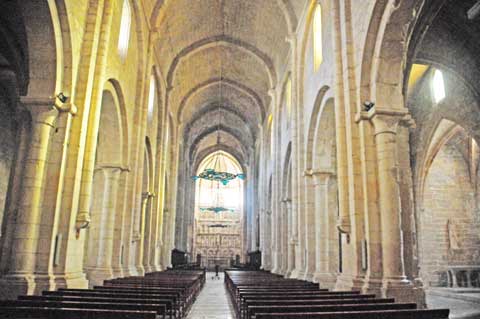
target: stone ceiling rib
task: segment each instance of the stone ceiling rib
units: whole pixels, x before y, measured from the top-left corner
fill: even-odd
[[[231,79],[227,78],[222,78],[216,77],[200,83],[190,90],[183,98],[179,105],[177,113],[177,118],[181,123],[183,120],[183,114],[185,110],[186,106],[191,98],[196,94],[202,91],[210,88],[219,84],[220,82],[228,87],[232,88],[247,96],[254,101],[254,105],[260,113],[261,117],[261,122],[263,122],[265,115],[265,108],[259,95],[252,89],[241,83]]]
[[[241,50],[255,57],[265,66],[270,84],[270,88],[274,87],[277,80],[276,72],[272,62],[268,55],[262,52],[254,46],[242,40],[223,35],[218,35],[203,39],[192,44],[185,48],[177,55],[175,57],[169,68],[167,75],[167,84],[172,87],[173,83],[173,78],[177,67],[181,60],[187,58],[191,55],[203,49],[214,46],[219,46],[221,45]]]

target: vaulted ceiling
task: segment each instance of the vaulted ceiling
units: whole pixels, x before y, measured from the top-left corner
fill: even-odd
[[[161,70],[166,77],[167,85],[171,88],[168,97],[167,106],[180,125],[186,151],[193,165],[210,151],[220,149],[238,153],[233,154],[246,162],[250,156],[260,127],[267,115],[270,104],[269,90],[276,87],[279,75],[288,61],[290,46],[286,39],[296,28],[298,19],[309,0],[152,0],[150,6],[152,27],[158,32],[154,47],[158,58],[162,61]]]

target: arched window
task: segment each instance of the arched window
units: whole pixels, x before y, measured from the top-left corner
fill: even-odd
[[[315,8],[313,20],[313,34],[314,66],[314,70],[317,71],[322,63],[323,59],[322,34],[322,11],[321,4],[317,3]]]
[[[446,96],[445,89],[443,74],[440,70],[436,69],[434,72],[432,81],[432,85],[434,98],[435,103],[438,103],[442,101],[445,97]]]
[[[131,10],[129,0],[124,0],[123,2],[122,13],[121,17],[120,28],[118,44],[118,51],[120,58],[124,61],[126,58],[128,51],[129,40],[130,36],[131,18]]]
[[[153,116],[154,111],[154,107],[156,88],[155,77],[152,73],[150,80],[149,92],[148,99],[148,120],[151,120]]]

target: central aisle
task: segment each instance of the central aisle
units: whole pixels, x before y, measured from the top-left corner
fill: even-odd
[[[212,279],[214,272],[208,272],[205,285],[191,309],[186,319],[235,319],[233,308],[224,285],[224,273],[219,273],[220,279]]]

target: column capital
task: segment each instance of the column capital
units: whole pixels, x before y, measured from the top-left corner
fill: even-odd
[[[20,97],[19,102],[22,107],[29,112],[33,122],[46,125],[53,127],[59,113],[59,110],[55,106],[55,98],[47,97]]]
[[[308,169],[304,171],[304,176],[307,177],[312,177],[316,178],[325,179],[335,175],[335,173],[334,168],[316,168],[314,169]]]
[[[384,108],[380,108],[375,106],[371,110],[367,112],[366,117],[372,122],[375,131],[375,135],[386,133],[392,134],[396,134],[398,125],[402,122],[407,123],[411,121],[411,116],[406,108],[397,110]]]
[[[20,103],[29,111],[32,113],[42,113],[54,109],[61,113],[69,113],[75,115],[78,110],[74,103],[62,103],[55,97],[48,97],[40,96],[42,97],[21,96],[19,99]]]
[[[109,171],[113,173],[127,171],[129,171],[129,168],[121,166],[121,165],[110,163],[100,163],[95,166],[94,171]]]

